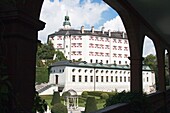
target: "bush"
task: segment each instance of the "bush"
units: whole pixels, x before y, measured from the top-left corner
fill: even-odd
[[[106,93],[110,96],[108,97],[115,95],[117,93],[113,92],[109,92],[97,91],[90,91],[89,90],[88,95],[96,96],[100,97],[102,93]]]
[[[67,92],[63,92],[62,97],[66,98],[64,97],[68,96],[71,96],[70,92],[66,91]]]
[[[105,103],[106,108],[108,106],[114,105],[112,104],[123,103],[130,103],[130,107],[129,109],[134,112],[137,113],[152,113],[150,104],[149,103],[149,99],[148,101],[147,96],[148,95],[144,94],[137,93],[127,92],[124,91],[120,93],[116,93],[113,97],[112,95],[109,99],[106,100],[106,105]]]
[[[105,100],[109,98],[109,95],[107,93],[103,93],[100,95],[101,99],[105,99]]]
[[[85,113],[89,113],[97,110],[96,101],[94,97],[88,97],[86,101],[85,109]]]
[[[89,91],[88,94],[93,96],[97,96],[100,97],[100,95],[104,92],[100,91]]]
[[[87,91],[83,91],[81,95],[82,97],[87,98],[88,96],[88,92]]]
[[[39,96],[38,92],[35,92],[34,103],[34,105],[32,111],[32,112],[36,113],[34,112],[45,113],[43,112],[47,111],[47,102]]]
[[[54,90],[53,97],[51,103],[51,105],[53,105],[57,103],[61,103],[60,95],[59,92],[55,92]]]
[[[49,79],[48,73],[48,69],[45,67],[36,67],[36,83],[39,84],[46,82],[47,83]]]
[[[60,103],[58,103],[54,104],[54,105],[51,109],[51,113],[68,113],[67,107]]]

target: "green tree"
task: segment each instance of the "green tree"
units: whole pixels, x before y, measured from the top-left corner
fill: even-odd
[[[44,44],[40,43],[38,46],[36,60],[37,60],[36,63],[37,67],[42,67],[47,66],[47,67],[53,63],[59,61],[63,60],[67,60],[62,52],[58,50],[56,52],[55,49],[52,43],[50,42],[46,43],[48,44]],[[55,59],[53,59],[54,57],[55,55]],[[42,61],[44,60],[45,62]]]
[[[85,113],[89,113],[97,110],[96,102],[95,97],[88,97],[86,101],[85,109]]]
[[[64,55],[61,51],[58,50],[55,52],[56,56],[55,61],[58,61],[67,60]]]
[[[60,95],[59,92],[56,92],[54,91],[52,100],[51,105],[53,105],[57,103],[61,103]]]
[[[40,44],[42,45],[38,46],[37,55],[38,59],[52,59],[55,53],[55,48],[54,48],[52,43],[50,42],[46,44]]]
[[[149,66],[152,70],[156,71],[157,65],[157,59],[155,55],[151,54],[147,56],[146,56],[144,60],[144,64]]]
[[[68,113],[67,107],[60,103],[56,103],[51,109],[51,113]]]

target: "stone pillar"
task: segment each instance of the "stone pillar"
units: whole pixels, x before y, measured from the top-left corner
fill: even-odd
[[[169,81],[169,86],[170,84],[170,51],[169,49],[167,54],[168,56],[168,69],[169,73],[168,77]]]
[[[142,82],[143,84],[142,75],[142,62],[143,58],[139,58],[137,59],[136,57],[136,59],[132,57],[130,58],[131,62],[131,70],[130,68],[131,72],[131,75],[130,88],[132,92],[137,92],[142,93],[143,91],[143,86]]]
[[[166,91],[166,87],[165,74],[165,49],[164,49],[162,44],[161,41],[160,39],[159,41],[158,37],[156,40],[155,38],[155,47],[157,54],[158,69],[158,91]]]
[[[13,97],[11,100],[12,105],[9,105],[10,113],[20,113],[18,112],[26,113],[30,113],[32,112],[34,93],[35,95],[35,67],[36,59],[37,43],[38,33],[37,31],[44,28],[44,23],[28,15],[24,12],[13,7],[9,8],[1,8],[0,6],[0,38],[0,42],[2,47],[0,51],[2,52],[1,54],[4,58],[4,65],[6,65],[7,71],[7,75],[8,75],[13,88],[13,89],[12,93]]]

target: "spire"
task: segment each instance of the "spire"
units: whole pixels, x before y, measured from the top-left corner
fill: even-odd
[[[66,12],[65,21],[64,20],[63,25],[65,29],[69,29],[71,27],[71,23],[69,21],[68,11]]]

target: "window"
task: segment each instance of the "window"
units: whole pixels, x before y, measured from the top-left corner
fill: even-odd
[[[81,72],[81,69],[79,69],[78,72]]]
[[[103,73],[103,70],[101,70],[101,73]]]
[[[85,70],[85,74],[87,71],[88,70]]]
[[[106,76],[106,82],[108,82],[108,76]]]
[[[111,82],[113,82],[113,76],[111,76]]]
[[[98,63],[98,60],[96,60],[96,63]]]
[[[127,61],[125,61],[125,64],[127,64]]]
[[[111,75],[113,72],[114,71],[111,71]]]
[[[125,39],[124,44],[127,44],[129,42],[126,40]]]
[[[113,46],[113,50],[117,50],[117,47],[115,46]]]
[[[81,82],[81,75],[79,75],[79,82]]]
[[[63,71],[64,73],[64,68]]]
[[[119,61],[119,64],[121,64],[121,61]]]
[[[96,70],[96,73],[98,73],[98,70]]]
[[[94,72],[92,71],[94,70],[90,70],[90,73]]]
[[[117,57],[117,54],[115,53],[113,53],[113,57]]]
[[[101,76],[101,82],[103,82],[103,76]]]
[[[113,42],[116,43],[116,39],[113,39]]]
[[[72,69],[72,72],[76,71],[74,70],[76,69]]]
[[[98,76],[96,76],[96,82],[98,82]]]
[[[118,77],[116,75],[115,80],[115,82],[118,82]]]
[[[126,82],[126,77],[124,77],[124,82]]]
[[[130,82],[130,77],[128,77],[128,82]]]
[[[147,77],[147,82],[149,82],[149,77]]]
[[[90,82],[93,82],[93,76],[90,76]]]
[[[118,54],[118,58],[122,58],[122,54]]]
[[[108,60],[106,60],[106,64],[108,64]]]
[[[118,43],[122,43],[122,39],[121,41],[119,38]]]
[[[85,82],[87,82],[87,76],[85,76]]]
[[[91,58],[90,63],[92,63],[92,59]]]
[[[62,72],[60,68],[59,72]]]
[[[108,70],[105,72],[108,73]]]
[[[75,82],[75,75],[73,75],[72,78],[72,82]]]
[[[120,82],[122,82],[122,77],[120,77]]]

